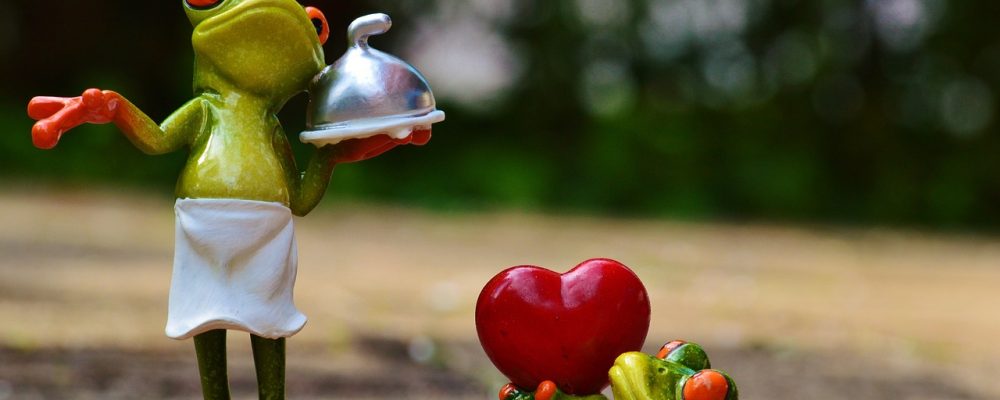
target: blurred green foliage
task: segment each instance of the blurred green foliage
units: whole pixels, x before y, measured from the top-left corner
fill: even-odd
[[[1000,14],[1000,3],[988,1],[900,0],[841,1],[751,0],[518,0],[416,1],[312,1],[327,13],[334,33],[342,31],[353,17],[380,10],[391,14],[397,26],[373,44],[415,62],[428,76],[449,119],[434,128],[434,140],[424,148],[402,148],[365,163],[337,167],[330,195],[410,203],[441,209],[512,207],[536,210],[705,219],[764,219],[991,229],[1000,228],[1000,135],[996,135],[997,90],[1000,86],[1000,28],[991,20]],[[186,155],[148,157],[136,151],[110,126],[85,126],[71,132],[54,151],[33,150],[24,106],[32,95],[76,95],[87,87],[115,88],[160,120],[191,96],[189,30],[179,2],[6,0],[0,7],[0,77],[0,174],[7,179],[120,183],[168,193]],[[293,99],[281,116],[291,136],[302,130],[306,98]],[[330,63],[344,50],[345,45],[333,39],[326,47]],[[310,150],[293,139],[300,157]]]

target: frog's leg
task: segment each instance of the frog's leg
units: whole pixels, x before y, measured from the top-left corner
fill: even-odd
[[[258,384],[259,399],[264,400],[283,400],[285,392],[285,338],[271,339],[251,335],[251,341]]]
[[[218,329],[199,334],[194,337],[204,400],[230,400],[230,395],[227,371],[226,348],[226,330]]]
[[[675,340],[665,344],[655,357],[663,360],[680,364],[694,371],[698,371],[711,368],[711,363],[705,351],[700,345],[680,340]]]

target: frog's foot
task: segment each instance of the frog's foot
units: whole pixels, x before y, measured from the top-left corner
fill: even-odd
[[[559,390],[554,382],[547,380],[540,383],[534,392],[530,392],[520,389],[511,382],[501,388],[499,395],[499,400],[608,400],[605,396],[599,394],[583,396],[576,396],[564,393]]]
[[[37,148],[48,149],[54,147],[58,142],[62,134],[75,127],[85,123],[101,124],[111,122],[116,116],[121,99],[117,93],[95,89],[87,89],[82,96],[69,98],[39,96],[34,98],[29,102],[28,109],[29,116],[38,121],[33,127],[32,132],[33,143]]]
[[[681,340],[674,340],[663,345],[655,357],[663,360],[680,364],[695,371],[711,368],[711,364],[707,354],[701,346]]]

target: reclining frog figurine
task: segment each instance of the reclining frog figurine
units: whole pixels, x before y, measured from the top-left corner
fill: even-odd
[[[738,390],[734,381],[723,372],[712,369],[707,355],[700,345],[679,340],[666,343],[654,357],[640,352],[628,352],[619,356],[609,371],[609,376],[615,400],[738,400]],[[499,394],[499,400],[606,400],[605,396],[599,394],[584,396],[576,396],[564,393],[551,381],[544,381],[532,392],[526,391],[511,384],[504,385]]]

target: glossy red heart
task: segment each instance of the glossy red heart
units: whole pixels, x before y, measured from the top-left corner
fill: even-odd
[[[608,385],[608,372],[617,356],[626,352],[640,350],[648,332],[650,313],[648,294],[636,274],[619,262],[607,259],[591,259],[562,274],[534,266],[518,266],[503,271],[488,282],[479,296],[476,311],[476,325],[481,344],[494,365],[517,386],[526,390],[534,390],[543,380],[552,380],[561,391],[578,395],[597,394]]]

